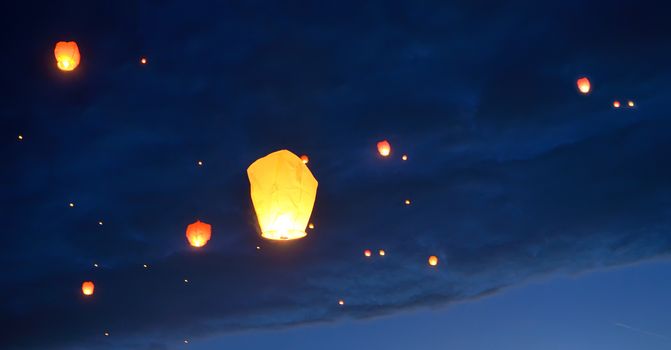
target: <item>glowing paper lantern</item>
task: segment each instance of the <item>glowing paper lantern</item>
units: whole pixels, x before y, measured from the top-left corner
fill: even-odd
[[[306,164],[309,162],[309,157],[307,155],[303,155],[300,157],[303,163]]]
[[[371,250],[367,249],[364,252],[364,256],[366,257],[370,257],[372,254]]]
[[[613,107],[616,108],[620,108],[620,104],[621,105],[619,101],[615,100],[613,103]]]
[[[277,240],[289,240],[302,238],[307,235],[305,231],[314,205],[318,183],[308,168],[299,157],[287,150],[279,150],[255,161],[247,170],[250,183],[251,197],[263,238]]]
[[[186,232],[186,236],[190,245],[197,248],[201,247],[207,244],[211,237],[211,225],[197,220],[197,221],[187,226]]]
[[[94,289],[95,287],[93,282],[89,281],[86,281],[82,283],[82,288],[81,286],[82,292],[85,296],[89,296],[93,294],[94,293]]]
[[[628,106],[630,107],[634,107],[635,103],[634,105],[634,102],[631,100],[628,101]]]
[[[585,77],[583,77],[577,80],[577,86],[580,92],[584,94],[585,94],[589,93],[591,89],[591,85],[589,79]]]
[[[390,143],[386,140],[384,140],[377,143],[377,147],[378,151],[381,156],[385,157],[389,156],[391,151],[391,147]]]
[[[140,63],[144,65],[145,64],[147,64],[147,59],[146,57],[142,57],[140,60]]]
[[[345,304],[344,300],[340,299],[338,302],[339,305],[342,306]]]
[[[386,254],[385,250],[381,249],[379,251],[379,255],[381,256],[385,256]]]
[[[438,258],[439,257],[431,255],[428,260],[428,264],[431,266],[437,266],[438,262]]]
[[[57,61],[57,65],[60,70],[65,71],[72,71],[79,65],[80,61],[80,53],[77,45],[75,41],[67,42],[60,41],[56,45],[54,51],[54,55]]]
[[[402,160],[405,161],[408,159],[407,155],[402,155]]]

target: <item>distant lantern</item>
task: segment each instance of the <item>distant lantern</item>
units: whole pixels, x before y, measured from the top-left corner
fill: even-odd
[[[403,161],[405,161],[409,158],[408,157],[407,155],[403,155],[402,158]]]
[[[204,165],[203,164],[203,162],[199,160],[198,162],[197,160],[197,165],[200,166]]]
[[[57,61],[57,65],[60,70],[65,71],[72,71],[79,65],[80,61],[80,53],[77,45],[75,41],[67,42],[60,41],[56,45],[54,51],[54,55]]]
[[[586,94],[590,92],[591,88],[591,84],[588,78],[587,77],[583,77],[577,80],[577,86],[580,92],[584,94]]]
[[[71,202],[67,205],[69,205],[70,208],[71,206],[71,208],[75,206],[73,202]]]
[[[94,289],[95,287],[93,282],[89,281],[86,281],[82,283],[82,288],[81,286],[82,292],[85,296],[89,296],[93,294],[94,293]]]
[[[629,107],[633,107],[635,106],[634,101],[630,100],[628,101],[628,105]]]
[[[338,303],[340,306],[344,306],[345,304],[344,300],[340,299],[338,302]]]
[[[187,226],[186,232],[186,236],[190,245],[194,247],[199,248],[207,244],[211,237],[211,225],[197,220],[197,221]]]
[[[372,254],[371,250],[367,249],[365,250],[364,251],[364,256],[366,257],[370,257]]]
[[[619,101],[615,100],[613,103],[613,107],[616,108],[620,108],[621,105]]]
[[[381,156],[386,157],[390,155],[391,151],[391,147],[390,143],[386,140],[384,140],[377,143],[377,147],[378,151]]]
[[[380,256],[385,256],[386,254],[385,250],[381,249],[380,249],[378,253],[379,253]]]
[[[438,257],[433,255],[431,256],[430,256],[428,260],[428,264],[431,266],[437,266],[438,262]]]
[[[309,161],[309,157],[306,155],[301,155],[300,159],[301,159],[304,164],[307,164]]]
[[[310,229],[314,229],[315,227],[313,223],[309,223],[308,228]]]
[[[316,197],[318,183],[308,168],[299,157],[287,150],[279,150],[255,161],[247,170],[250,186],[251,197],[261,231],[262,237],[275,240],[288,240],[297,239],[307,236],[306,230]]]
[[[144,65],[147,64],[147,58],[145,57],[141,57],[140,62],[140,63]]]
[[[404,202],[405,205],[410,205],[411,203],[412,202],[408,199],[407,198]]]
[[[23,137],[20,133],[17,137],[18,140],[21,141],[23,140]]]

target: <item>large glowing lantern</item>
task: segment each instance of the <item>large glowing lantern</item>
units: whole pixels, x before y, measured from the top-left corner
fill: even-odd
[[[77,45],[75,41],[67,42],[60,41],[56,45],[54,51],[54,55],[57,61],[57,65],[60,70],[65,71],[72,71],[79,65],[80,61],[80,53]]]
[[[187,226],[186,232],[186,236],[190,245],[197,248],[201,247],[207,244],[211,237],[211,225],[197,220],[197,221]]]
[[[390,143],[386,140],[384,140],[377,143],[377,147],[378,151],[381,156],[386,157],[390,155],[391,151],[391,147]]]
[[[580,92],[584,94],[585,94],[589,93],[591,89],[591,85],[589,80],[587,77],[583,77],[577,80],[577,86]]]
[[[431,266],[437,266],[438,262],[438,257],[433,255],[431,256],[430,256],[428,260],[428,264]]]
[[[298,239],[306,236],[306,230],[315,200],[318,183],[308,168],[299,157],[287,150],[279,150],[255,161],[247,170],[250,183],[251,197],[263,238],[277,240],[287,240]]]
[[[86,281],[82,283],[82,292],[85,296],[89,296],[93,294],[94,293],[94,289],[95,287],[93,282],[89,281]]]

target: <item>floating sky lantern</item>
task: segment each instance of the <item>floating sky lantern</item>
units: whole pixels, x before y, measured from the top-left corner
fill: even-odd
[[[385,250],[381,249],[380,249],[378,253],[379,253],[380,256],[385,256],[386,254]]]
[[[140,63],[144,65],[148,63],[147,58],[145,57],[141,57],[140,62]]]
[[[628,104],[629,107],[633,107],[635,106],[634,101],[630,100],[629,100],[627,104]]]
[[[410,205],[411,203],[412,202],[408,199],[407,198],[404,202],[405,205]]]
[[[372,253],[371,250],[367,249],[365,250],[364,251],[364,256],[367,257],[371,257]]]
[[[344,306],[345,305],[345,301],[341,299],[338,301],[338,303],[340,306]]]
[[[80,53],[77,45],[75,41],[67,42],[61,41],[56,44],[54,51],[54,55],[57,61],[57,65],[60,70],[65,71],[72,71],[79,65],[80,61]]]
[[[588,78],[586,77],[582,77],[577,80],[577,86],[579,90],[582,94],[587,94],[590,92],[591,88],[591,84]]]
[[[194,247],[199,248],[207,244],[211,237],[211,225],[198,220],[193,223],[188,225],[186,231],[186,236],[190,245]]]
[[[251,197],[261,231],[262,237],[275,240],[289,240],[302,238],[307,235],[306,230],[316,197],[318,183],[308,168],[299,157],[287,150],[279,150],[255,161],[247,170],[250,183]]]
[[[301,159],[304,164],[307,164],[309,161],[309,157],[306,155],[301,155],[300,159]]]
[[[390,143],[386,140],[384,140],[377,143],[377,147],[378,151],[381,156],[386,157],[390,155],[391,151],[391,147]]]
[[[616,99],[613,103],[613,107],[616,108],[620,108],[621,105],[619,101],[617,100]]]
[[[402,160],[405,161],[409,158],[408,157],[407,155],[402,155]]]
[[[82,292],[85,296],[89,296],[93,295],[95,286],[94,287],[94,283],[91,281],[84,281],[81,286]]]
[[[17,137],[18,140],[21,141],[23,140],[23,135],[19,134]]]
[[[431,266],[437,266],[438,262],[438,257],[434,255],[433,255],[428,258],[428,264]]]

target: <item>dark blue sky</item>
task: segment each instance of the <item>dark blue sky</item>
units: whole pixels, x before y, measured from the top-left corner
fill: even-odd
[[[243,333],[264,338],[248,349],[267,348],[289,332],[298,338],[296,348],[329,338],[329,327],[342,327],[337,337],[359,339],[373,317],[387,315],[377,326],[420,331],[427,308],[441,309],[432,318],[457,321],[443,305],[465,301],[453,310],[481,315],[483,327],[454,346],[477,350],[482,338],[502,336],[509,319],[528,317],[523,295],[538,295],[537,287],[500,294],[531,279],[548,278],[667,257],[671,251],[671,123],[667,113],[671,92],[671,29],[665,9],[657,3],[566,1],[557,2],[515,1],[501,4],[473,1],[386,1],[282,2],[248,1],[240,3],[158,1],[14,2],[1,5],[4,33],[1,135],[3,243],[0,247],[0,339],[11,349],[220,349]],[[283,148],[311,156],[309,166],[320,184],[312,220],[317,227],[303,240],[279,244],[263,240],[257,232],[245,169],[257,158]],[[646,320],[661,320],[630,327],[664,333],[662,311],[649,296],[668,286],[668,264],[658,263],[628,299],[620,302],[649,308]],[[581,276],[588,294],[574,303],[560,292],[573,287],[561,279],[549,290],[565,312],[563,328],[575,331],[584,310],[608,295],[599,277]],[[56,70],[52,47],[59,40],[77,40],[83,58],[79,67],[69,75]],[[198,218],[213,225],[213,240],[201,251],[190,250],[184,237],[185,226]],[[438,331],[412,341],[415,349],[434,349],[447,339]],[[375,152],[375,142],[387,138],[393,146],[392,158],[381,160]],[[576,92],[575,79],[589,75],[594,90],[587,97]],[[79,294],[82,280],[95,280],[96,296],[85,299]],[[509,349],[524,349],[526,333],[501,340]],[[365,260],[361,254],[364,249],[386,249],[387,257]],[[635,100],[636,108],[611,108],[612,100]],[[428,254],[441,258],[438,270],[425,266]],[[605,326],[615,332],[632,331],[609,319]],[[537,316],[548,323],[556,309],[548,308]],[[631,270],[616,268],[607,273],[624,278]],[[139,65],[140,56],[147,56],[149,65]],[[544,332],[533,334],[542,345]]]

